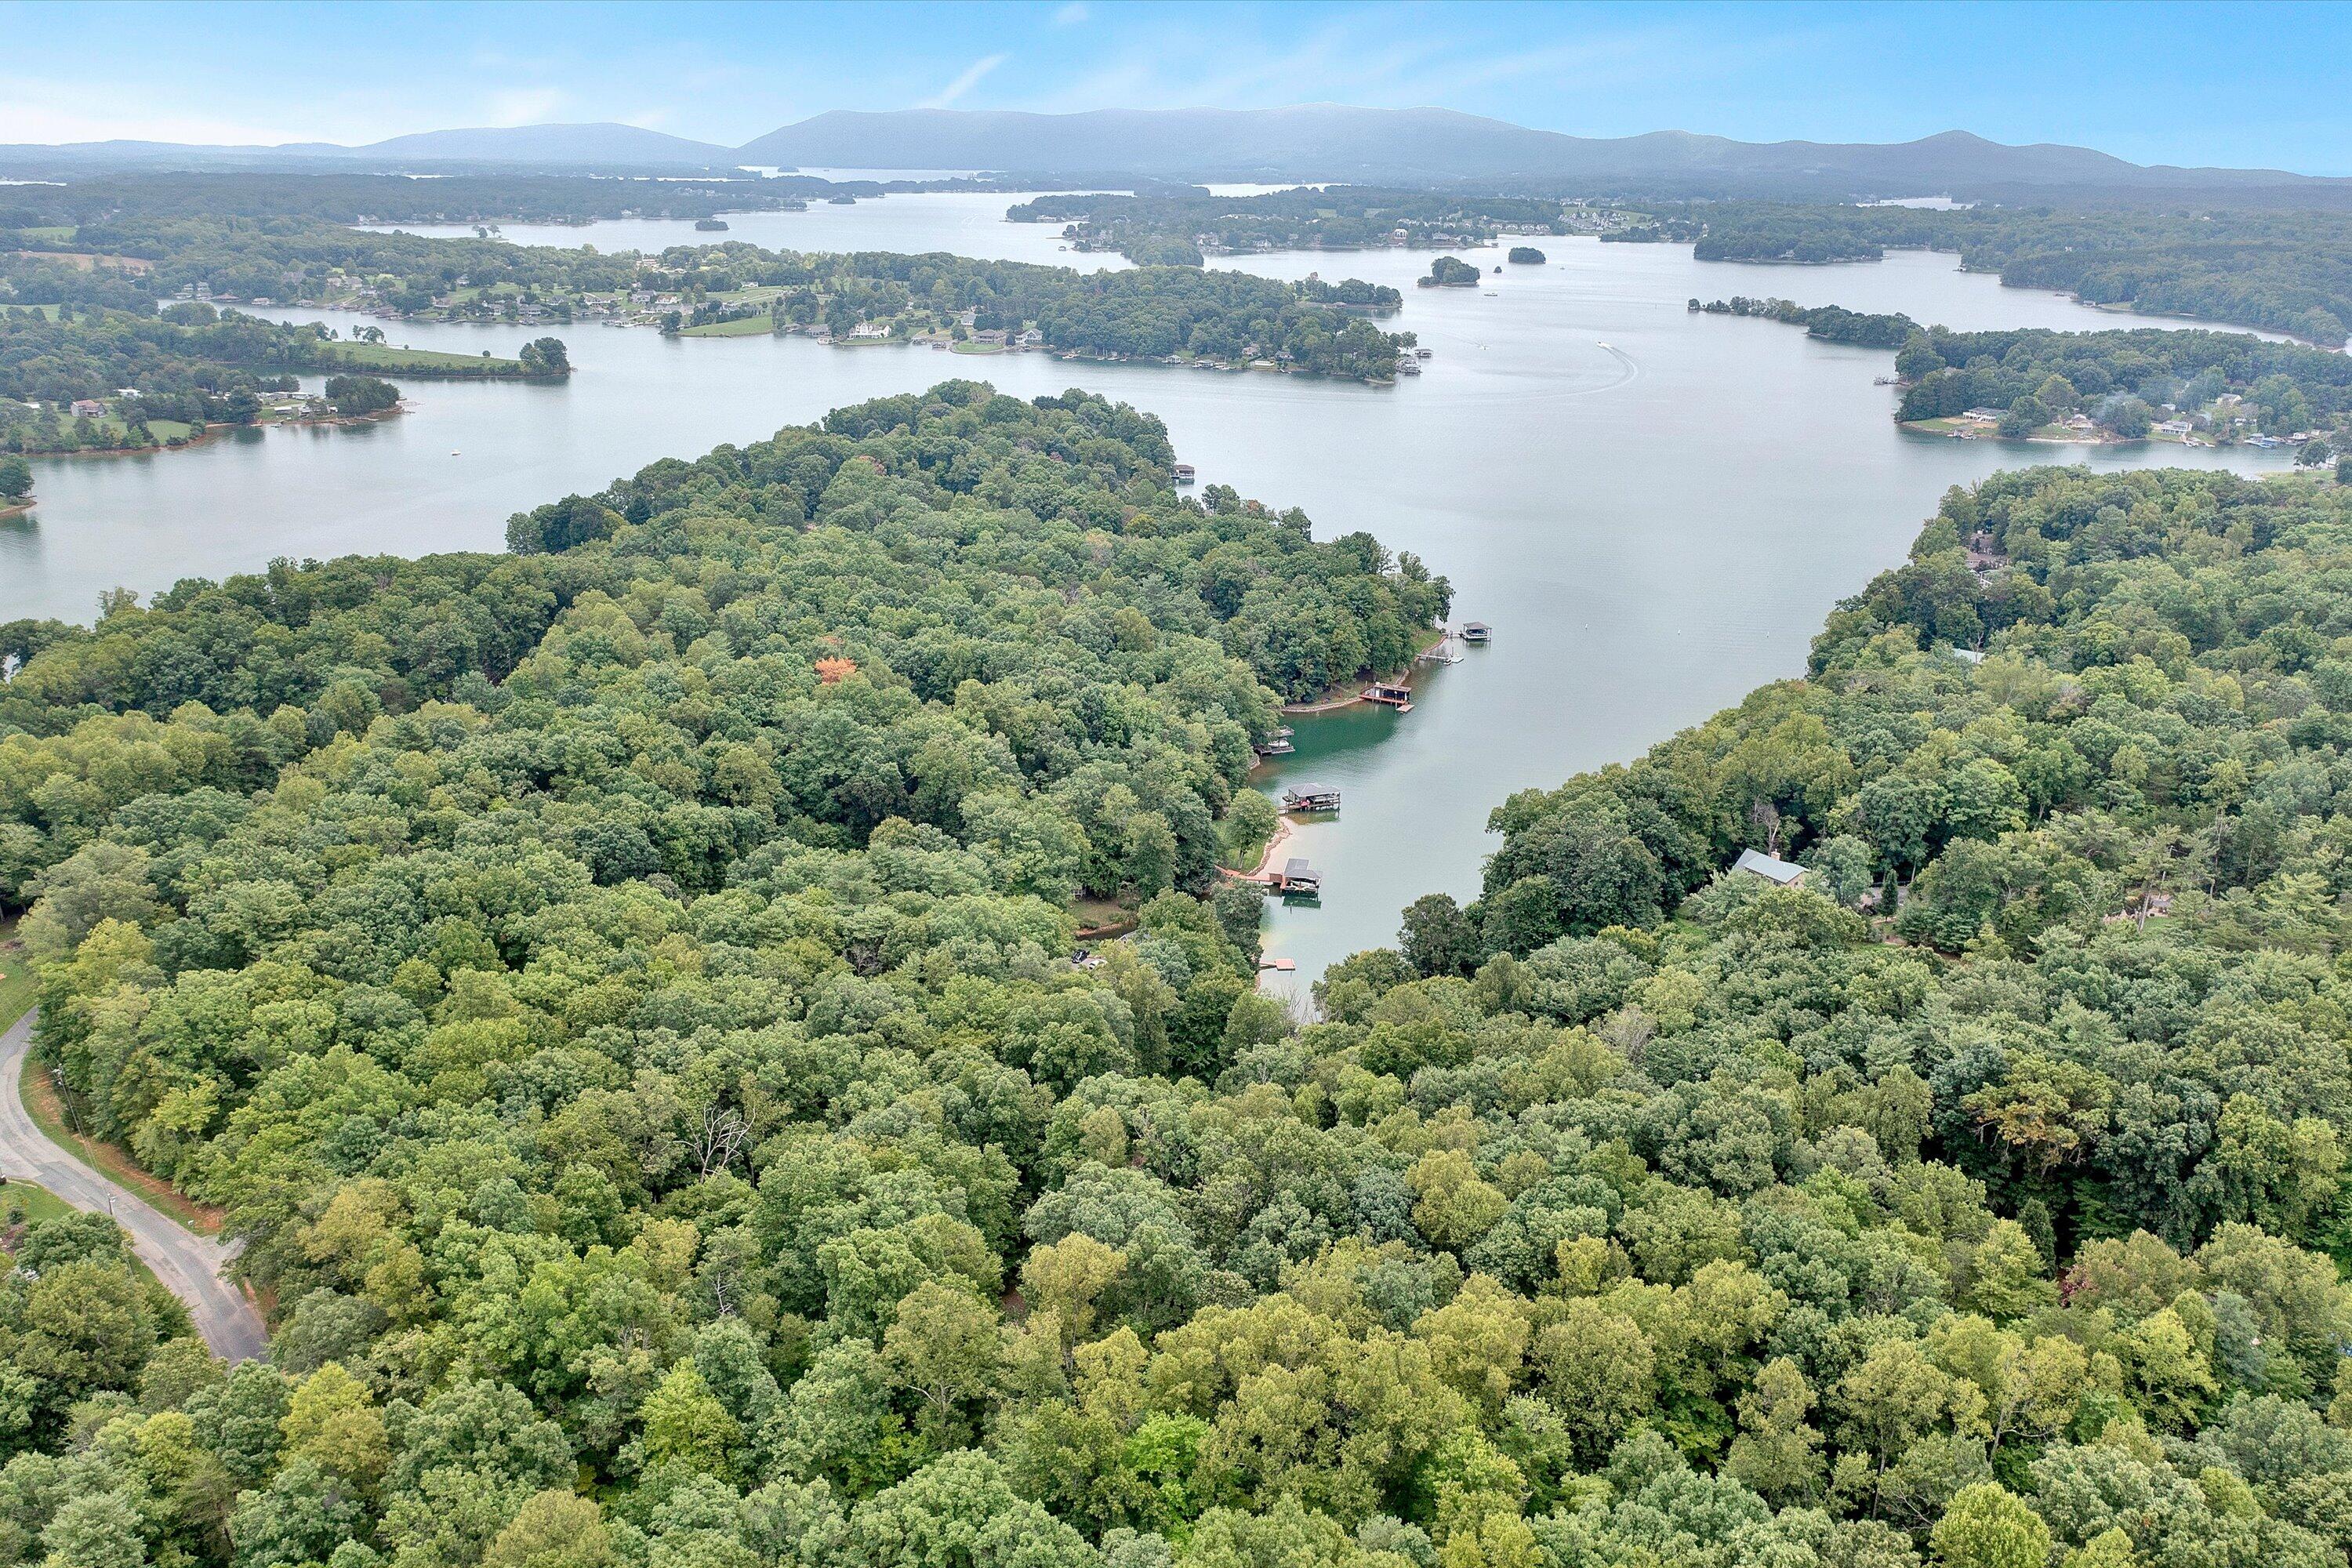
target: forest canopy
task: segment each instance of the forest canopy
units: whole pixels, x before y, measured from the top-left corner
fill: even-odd
[[[2006,286],[2068,291],[2087,303],[2126,307],[2144,313],[2185,316],[2284,331],[2331,347],[2343,347],[2352,318],[2352,214],[2305,211],[2154,210],[2094,205],[2076,208],[1980,206],[1950,210],[1897,205],[1813,205],[1734,202],[1664,206],[1604,239],[1691,243],[1699,260],[1829,263],[1879,259],[1889,247],[1956,251],[1969,270],[1998,272]]]
[[[1505,802],[1482,898],[1417,901],[1398,942],[1336,967],[1310,1024],[1252,989],[1258,894],[1215,888],[1208,857],[1278,694],[1444,616],[1445,585],[1411,560],[1220,491],[1180,500],[1156,420],[1082,393],[1026,403],[955,382],[519,513],[510,554],[296,564],[110,605],[96,627],[0,626],[0,885],[43,964],[39,1042],[95,1129],[227,1217],[277,1310],[269,1359],[226,1371],[127,1267],[104,1220],[26,1225],[0,1289],[0,1563],[362,1568],[2110,1568],[2173,1563],[2339,1568],[2352,1537],[2352,1297],[2330,1256],[2347,1246],[2346,747],[2352,742],[2352,491],[2317,479],[2038,469],[1950,494],[1903,565],[1834,612],[1809,668],[1635,762]],[[1138,929],[1072,962],[1077,891],[1130,894]],[[1723,871],[1742,847],[1798,858],[1802,886]]]

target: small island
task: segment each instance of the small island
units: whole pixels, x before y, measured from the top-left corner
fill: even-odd
[[[1548,259],[1546,253],[1537,247],[1523,246],[1514,246],[1507,251],[1507,260],[1513,265],[1545,265]]]
[[[1418,287],[1473,288],[1478,284],[1481,275],[1477,267],[1455,258],[1442,256],[1433,260],[1429,274],[1416,281]]]
[[[694,227],[697,232],[728,232],[730,226],[725,220],[716,217],[703,217],[695,221]]]
[[[5,521],[23,514],[31,509],[33,476],[29,464],[20,456],[0,457],[0,521]]]

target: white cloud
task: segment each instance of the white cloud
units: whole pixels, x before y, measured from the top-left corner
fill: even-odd
[[[1071,0],[1055,10],[1053,20],[1055,26],[1073,26],[1082,25],[1090,18],[1090,11],[1084,0]]]
[[[495,126],[517,126],[548,122],[556,117],[567,100],[566,94],[555,88],[522,88],[496,92],[488,99],[488,124]]]
[[[999,52],[981,58],[964,69],[940,92],[919,106],[927,109],[943,109],[950,106],[1009,58],[1007,54]]]

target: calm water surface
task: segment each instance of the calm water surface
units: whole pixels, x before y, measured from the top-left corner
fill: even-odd
[[[1326,535],[1364,527],[1449,575],[1456,616],[1494,625],[1495,643],[1423,677],[1412,714],[1356,710],[1298,723],[1298,752],[1265,786],[1311,777],[1343,788],[1345,811],[1293,841],[1327,876],[1319,909],[1268,907],[1268,945],[1309,977],[1339,956],[1392,939],[1402,906],[1430,889],[1475,894],[1489,810],[1509,793],[1632,755],[1769,680],[1800,672],[1808,641],[1833,603],[1897,561],[1945,489],[2032,460],[2221,465],[2210,449],[2021,447],[1904,435],[1890,423],[1889,355],[1817,343],[1779,323],[1686,313],[1688,297],[1776,293],[1967,328],[2113,326],[2115,317],[1958,271],[1953,258],[1901,253],[1880,264],[1805,270],[1695,262],[1685,248],[1537,238],[1551,259],[1463,290],[1413,290],[1429,257],[1391,252],[1248,258],[1271,276],[1364,276],[1406,290],[1395,325],[1435,351],[1424,374],[1388,390],[1256,374],[1066,363],[1039,354],[967,358],[916,348],[835,349],[797,339],[666,340],[648,331],[582,326],[565,331],[580,372],[564,386],[408,384],[413,413],[365,428],[256,431],[186,453],[36,463],[40,508],[0,531],[0,616],[89,616],[99,591],[258,568],[273,557],[499,548],[510,512],[669,457],[758,438],[838,405],[968,374],[1027,396],[1080,384],[1157,412],[1202,477],[1279,505],[1303,505]],[[738,219],[733,237],[772,245],[871,247],[1060,259],[1050,229],[996,222],[1005,199],[933,195]],[[509,353],[536,329],[394,324],[391,342]],[[563,243],[666,245],[690,225],[623,238],[562,228]],[[2228,466],[2274,472],[2284,460],[2249,452]],[[786,239],[780,230],[813,219],[829,230]]]
[[[1070,252],[1060,238],[1063,224],[1009,224],[1003,216],[1010,206],[1029,198],[1022,193],[930,192],[858,199],[853,206],[816,201],[802,212],[746,212],[724,214],[728,232],[698,232],[690,220],[614,219],[583,225],[511,224],[501,226],[499,237],[520,245],[574,247],[591,244],[604,254],[630,248],[651,255],[674,246],[743,241],[772,248],[814,252],[865,250],[918,254],[939,250],[978,258],[1073,266],[1087,271],[1129,266],[1118,254]],[[401,232],[448,237],[472,237],[474,226],[385,225]]]

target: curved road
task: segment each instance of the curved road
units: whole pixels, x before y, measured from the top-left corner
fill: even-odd
[[[259,1357],[267,1349],[267,1331],[257,1310],[245,1294],[224,1277],[236,1247],[190,1231],[53,1142],[31,1118],[21,1098],[20,1082],[31,1047],[35,1013],[29,1012],[0,1037],[0,1174],[37,1183],[76,1208],[111,1215],[130,1236],[136,1254],[186,1306],[199,1333],[215,1353],[233,1363]]]

